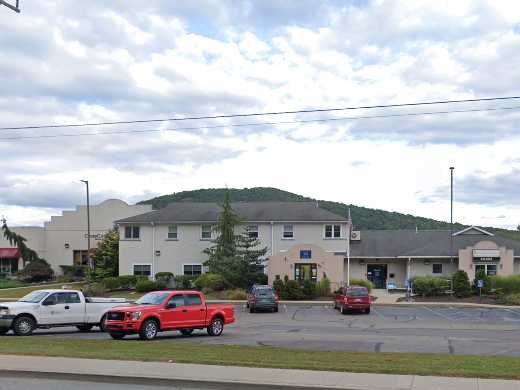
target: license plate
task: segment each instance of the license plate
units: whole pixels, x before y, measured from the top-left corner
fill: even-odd
[[[362,302],[362,299],[355,299],[352,301],[357,303],[359,302]]]

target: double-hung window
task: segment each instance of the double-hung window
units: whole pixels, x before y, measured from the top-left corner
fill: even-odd
[[[178,229],[177,225],[169,225],[168,228],[168,239],[173,240],[177,240],[178,238]]]
[[[440,263],[436,264],[432,264],[432,273],[435,274],[442,274],[443,270],[442,264]]]
[[[325,225],[325,232],[324,237],[327,238],[341,238],[341,225]]]
[[[151,276],[151,264],[134,264],[133,267],[133,275],[138,276],[147,276],[147,277]]]
[[[189,276],[197,276],[202,274],[202,265],[200,264],[185,264],[183,267],[183,274]]]
[[[251,238],[259,238],[258,225],[248,225],[246,229],[248,237]]]
[[[201,239],[204,240],[210,240],[212,236],[212,226],[208,224],[205,224],[201,225]]]
[[[286,239],[290,239],[294,238],[294,229],[293,225],[289,224],[287,224],[283,226],[283,238]]]
[[[125,226],[124,238],[128,240],[135,239],[139,239],[140,237],[140,227],[138,226]]]

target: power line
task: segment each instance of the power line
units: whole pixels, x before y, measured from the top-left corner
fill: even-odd
[[[11,130],[43,129],[50,128],[79,127],[125,124],[155,123],[160,122],[195,120],[251,117],[277,115],[332,112],[352,110],[407,107],[429,105],[478,102],[510,100],[515,99],[520,99],[520,96],[510,96],[508,97],[497,97],[473,99],[449,100],[425,102],[406,103],[382,105],[362,106],[335,108],[313,109],[303,110],[285,111],[237,114],[204,116],[199,116],[176,118],[154,119],[123,121],[85,123],[70,124],[48,125],[21,126],[19,127],[0,127],[0,131]]]
[[[89,136],[148,133],[170,131],[180,131],[225,128],[230,127],[245,127],[273,125],[312,123],[328,122],[350,120],[374,119],[400,117],[417,116],[434,115],[460,113],[479,112],[486,112],[512,110],[520,109],[520,106],[511,106],[507,107],[502,107],[475,109],[457,110],[435,111],[411,113],[395,114],[387,114],[367,116],[346,117],[334,118],[328,118],[292,121],[259,122],[240,124],[233,124],[205,126],[185,127],[166,129],[119,130],[100,132],[76,133],[50,134],[46,135],[21,136],[5,137],[0,137],[0,142],[5,141],[32,139],[38,139]]]

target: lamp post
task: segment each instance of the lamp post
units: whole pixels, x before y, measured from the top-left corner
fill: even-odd
[[[91,269],[93,269],[94,268],[91,260],[90,253],[91,246],[90,241],[91,236],[90,229],[90,213],[89,192],[89,184],[88,180],[79,180],[82,182],[86,184],[87,205],[87,249],[88,247],[87,254],[88,264]]]
[[[454,166],[450,167],[450,184],[451,182],[450,189],[450,262],[453,263],[453,182]]]

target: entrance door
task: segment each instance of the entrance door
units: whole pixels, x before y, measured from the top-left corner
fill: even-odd
[[[316,281],[317,279],[317,264],[313,263],[309,264],[305,263],[298,263],[300,264],[295,264],[295,280],[309,280]]]
[[[367,279],[373,284],[374,288],[379,289],[386,289],[387,271],[387,264],[367,264]]]

